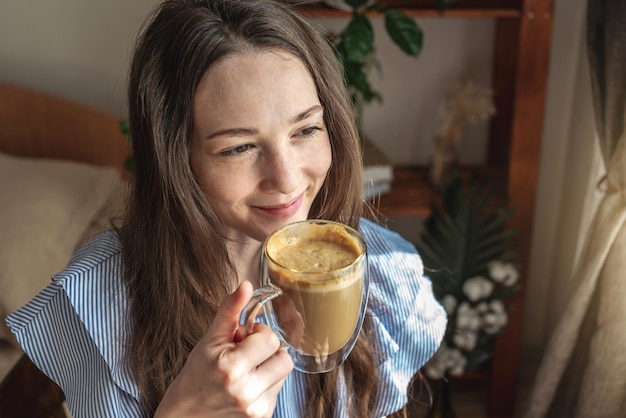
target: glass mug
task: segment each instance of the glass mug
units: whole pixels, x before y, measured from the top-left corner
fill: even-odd
[[[330,371],[343,363],[353,348],[361,329],[366,309],[369,289],[369,273],[365,241],[359,232],[349,226],[326,220],[306,220],[285,225],[270,235],[263,244],[261,260],[261,287],[255,290],[250,301],[241,313],[240,322],[246,333],[250,333],[260,309],[264,308],[268,325],[277,335],[288,351],[297,370],[307,373],[321,373]]]

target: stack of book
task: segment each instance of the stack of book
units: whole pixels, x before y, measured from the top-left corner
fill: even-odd
[[[363,174],[364,184],[364,191],[365,197],[369,199],[374,198],[390,191],[393,178],[393,166],[389,158],[374,144],[365,137],[363,140],[363,156],[364,170]]]

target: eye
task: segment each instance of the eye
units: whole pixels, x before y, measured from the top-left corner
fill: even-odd
[[[250,150],[253,146],[250,144],[242,144],[244,145],[239,145],[220,152],[219,155],[223,157],[233,157],[238,156],[244,154]]]
[[[315,136],[317,133],[323,131],[322,127],[316,126],[309,126],[297,132],[297,135],[301,137],[307,138]]]

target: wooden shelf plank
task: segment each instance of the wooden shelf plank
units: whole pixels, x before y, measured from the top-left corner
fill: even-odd
[[[521,16],[521,5],[519,0],[462,0],[454,2],[442,13],[438,11],[437,0],[386,0],[385,7],[392,9],[399,9],[412,16],[417,17],[517,17]],[[313,17],[334,17],[349,16],[350,12],[333,8],[320,1],[308,2],[304,1],[302,2],[294,1],[294,4],[306,15]],[[374,15],[378,12],[370,11],[368,12]]]
[[[371,200],[373,208],[380,213],[387,216],[414,216],[421,217],[430,215],[430,205],[437,197],[438,193],[433,189],[428,180],[428,173],[426,167],[394,167],[394,178],[391,191]]]
[[[431,205],[441,203],[441,191],[437,190],[429,181],[427,167],[406,166],[394,167],[394,177],[390,191],[370,200],[373,209],[384,216],[404,216],[427,217],[431,212]],[[507,175],[506,168],[490,166],[469,166],[461,168],[461,175],[467,177],[472,172],[477,172],[481,179],[496,182],[496,186],[504,192]]]

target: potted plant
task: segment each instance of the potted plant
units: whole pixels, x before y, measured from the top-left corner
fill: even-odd
[[[448,378],[475,371],[491,357],[496,336],[503,330],[507,323],[510,300],[519,290],[519,266],[516,262],[519,242],[518,230],[507,228],[507,222],[513,214],[513,209],[489,179],[480,178],[475,171],[467,178],[462,178],[456,170],[451,182],[443,192],[441,202],[432,204],[431,215],[424,221],[424,227],[416,246],[423,257],[426,273],[431,278],[434,294],[448,312],[448,330],[438,351],[424,368],[426,376],[434,382],[435,390],[432,414],[450,415]]]

